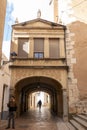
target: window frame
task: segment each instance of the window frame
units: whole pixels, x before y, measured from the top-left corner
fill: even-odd
[[[42,48],[43,51],[39,50],[41,51],[36,51],[34,47],[33,55],[33,58],[36,59],[44,59],[44,38],[34,38],[34,40],[37,39],[43,39],[43,44],[42,42],[43,46],[43,50]],[[35,56],[35,52],[37,55],[38,56]],[[34,46],[35,46],[35,40],[34,42]],[[42,54],[42,57],[39,55]],[[36,42],[36,44],[37,44],[37,43]]]
[[[60,51],[59,38],[49,38],[49,57],[51,59],[59,59],[60,57]],[[50,47],[50,44],[56,44],[56,42],[52,43],[51,41],[50,43],[50,40],[55,40],[53,41],[57,40],[58,41],[57,45],[58,43],[57,47],[58,45],[58,51],[56,50],[54,51],[53,49],[53,51],[59,53],[57,55],[59,56],[54,56],[56,55],[52,56],[51,57],[51,53],[52,53],[54,52],[51,52],[52,47],[51,45]],[[57,48],[56,47],[56,49],[57,49]]]

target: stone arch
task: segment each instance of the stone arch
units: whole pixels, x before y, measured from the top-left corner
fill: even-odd
[[[25,111],[26,109],[27,111],[26,101],[27,103],[27,98],[26,98],[28,94],[33,92],[40,91],[46,92],[50,95],[51,99],[51,109],[50,107],[51,111],[52,111],[57,115],[61,117],[63,117],[64,113],[63,98],[64,100],[63,94],[64,96],[63,91],[63,87],[60,82],[52,78],[43,76],[31,76],[33,77],[29,77],[22,79],[15,84],[15,93],[16,99],[18,106],[18,115],[19,115]]]

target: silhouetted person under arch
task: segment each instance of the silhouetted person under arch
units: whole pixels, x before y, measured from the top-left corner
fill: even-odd
[[[42,102],[43,101],[39,100],[37,106],[38,104],[39,110],[41,110]]]

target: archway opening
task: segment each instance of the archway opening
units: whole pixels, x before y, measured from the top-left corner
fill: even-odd
[[[39,106],[38,107],[38,102],[41,101],[42,102],[41,107],[45,108],[49,108],[50,109],[51,104],[50,99],[51,101],[50,96],[48,93],[42,91],[38,91],[36,92],[31,93],[28,95],[27,102],[28,110],[33,109],[33,110],[38,108]]]
[[[31,109],[36,109],[38,100],[42,97],[40,97],[42,94],[43,98],[42,101],[43,99],[42,106],[45,107],[49,107],[50,111],[56,115],[60,117],[64,116],[63,115],[63,100],[62,87],[60,83],[55,80],[51,78],[45,77],[30,77],[23,79],[16,84],[15,89],[16,100],[18,105],[18,115],[20,115],[24,112],[26,112],[30,110]]]

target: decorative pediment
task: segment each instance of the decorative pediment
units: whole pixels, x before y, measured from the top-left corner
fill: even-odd
[[[64,26],[59,24],[49,21],[38,18],[33,20],[32,20],[20,23],[13,25],[13,27],[20,27],[24,28],[22,27],[27,28],[38,28],[36,27],[41,28],[52,28],[53,27],[58,28],[62,28],[66,26]]]

